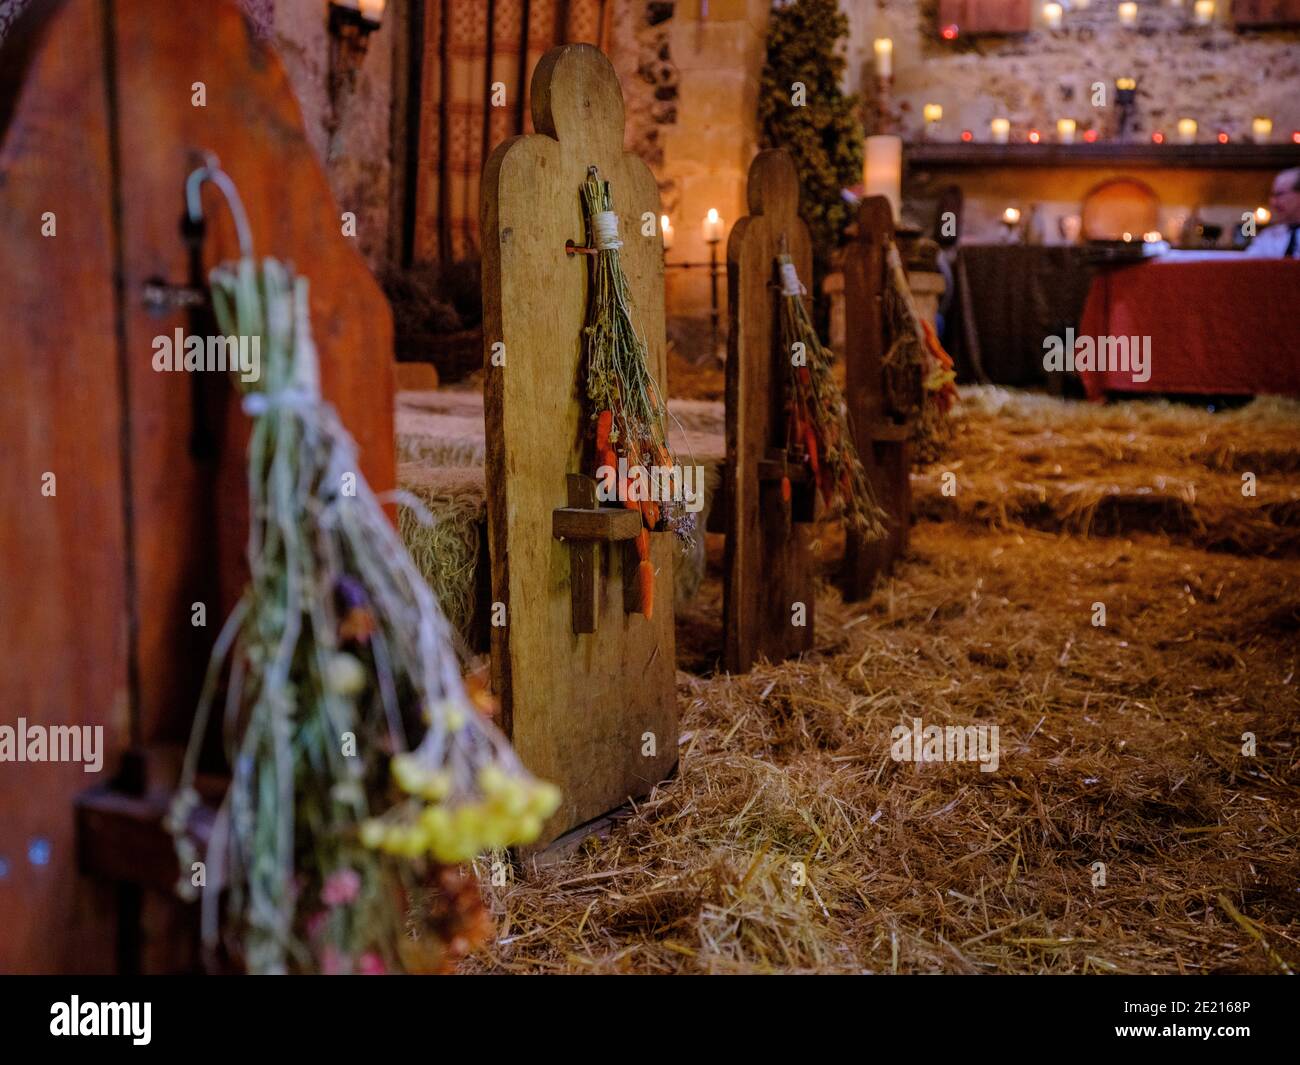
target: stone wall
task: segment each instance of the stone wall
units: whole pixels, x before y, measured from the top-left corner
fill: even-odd
[[[1109,106],[1115,78],[1134,77],[1138,81],[1135,138],[1146,141],[1157,128],[1172,136],[1178,117],[1197,118],[1201,139],[1210,142],[1221,129],[1235,141],[1246,139],[1254,115],[1272,116],[1276,139],[1300,128],[1300,31],[1236,32],[1223,20],[1209,27],[1192,26],[1192,1],[1139,0],[1139,27],[1134,31],[1119,25],[1113,0],[1093,0],[1084,8],[1065,0],[1064,29],[1052,32],[1040,27],[1025,35],[943,41],[937,33],[936,0],[841,0],[850,20],[848,88],[871,95],[874,91],[873,38],[893,38],[894,92],[905,138],[920,133],[922,105],[932,101],[944,107],[940,139],[957,140],[962,129],[970,129],[976,141],[989,140],[989,123],[995,116],[1011,119],[1013,140],[1022,140],[1030,127],[1052,135],[1058,117],[1074,117],[1081,133],[1092,125],[1108,135],[1113,112],[1090,106],[1091,85],[1099,80],[1107,85]],[[1229,0],[1220,0],[1218,7],[1226,11]]]

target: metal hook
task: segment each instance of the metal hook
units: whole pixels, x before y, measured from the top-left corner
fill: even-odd
[[[191,224],[198,225],[204,222],[200,192],[202,183],[206,180],[215,185],[225,198],[235,223],[241,257],[251,258],[253,254],[251,231],[246,213],[237,189],[232,179],[221,167],[218,157],[213,152],[204,152],[204,165],[191,172],[186,180],[186,199],[187,211]]]

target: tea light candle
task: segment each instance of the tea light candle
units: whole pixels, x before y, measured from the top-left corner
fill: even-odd
[[[992,139],[994,143],[1005,144],[1009,142],[1010,123],[1008,119],[1004,118],[996,118],[991,121],[990,127]]]
[[[1268,117],[1260,116],[1252,119],[1252,134],[1256,143],[1267,143],[1271,138],[1273,127],[1272,119]]]
[[[1185,144],[1194,144],[1196,141],[1198,125],[1195,119],[1189,118],[1180,118],[1177,123],[1177,130],[1180,143]]]
[[[1210,24],[1213,20],[1215,14],[1216,6],[1215,0],[1196,0],[1193,7],[1194,15],[1194,20],[1197,25],[1205,26]]]
[[[1073,144],[1077,125],[1075,120],[1071,118],[1061,118],[1057,120],[1057,131],[1059,144]]]
[[[1043,4],[1042,13],[1045,26],[1049,29],[1055,30],[1061,28],[1063,15],[1063,9],[1060,3],[1052,2]]]
[[[873,44],[874,49],[877,75],[880,79],[889,79],[892,74],[892,59],[893,41],[888,38],[876,38]]]
[[[706,244],[716,244],[721,240],[722,236],[723,223],[716,208],[710,208],[703,222],[703,237]]]
[[[666,214],[661,216],[660,220],[663,249],[666,251],[671,250],[673,243],[674,231],[669,217]]]
[[[1117,11],[1120,24],[1128,28],[1133,28],[1137,25],[1138,9],[1137,3],[1132,0],[1125,0],[1125,2],[1119,3]]]
[[[1002,221],[1005,225],[1012,226],[1017,225],[1020,221],[1021,217],[1021,213],[1019,209],[1014,207],[1009,207],[1005,208],[1002,217]]]
[[[1258,206],[1254,211],[1254,216],[1258,225],[1263,226],[1267,225],[1271,220],[1271,212],[1266,206]]]

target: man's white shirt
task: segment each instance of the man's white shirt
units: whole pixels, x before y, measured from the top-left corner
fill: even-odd
[[[1290,240],[1290,226],[1283,224],[1270,225],[1259,233],[1246,249],[1246,254],[1255,257],[1283,258]],[[1298,235],[1295,248],[1292,253],[1292,258],[1300,258],[1300,237]]]

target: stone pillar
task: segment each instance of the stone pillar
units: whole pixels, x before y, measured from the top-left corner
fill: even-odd
[[[709,249],[703,238],[702,223],[709,208],[717,208],[725,223],[724,236],[717,253],[725,271],[718,288],[721,315],[720,344],[726,343],[725,239],[730,227],[746,211],[745,180],[749,164],[758,148],[757,102],[760,74],[764,62],[769,0],[678,0],[671,23],[671,53],[679,74],[676,124],[665,127],[663,164],[659,175],[664,189],[664,211],[670,215],[674,229],[674,246],[667,256],[667,262],[708,262]],[[683,356],[694,363],[709,357],[710,283],[707,269],[669,269],[666,273],[666,304],[669,336]]]

